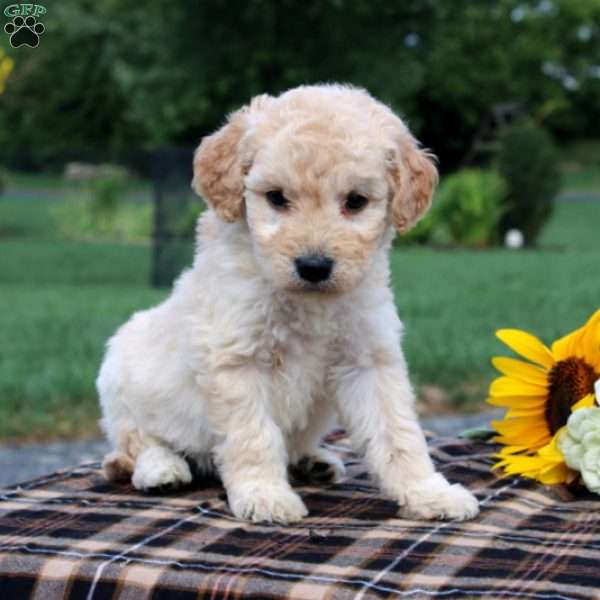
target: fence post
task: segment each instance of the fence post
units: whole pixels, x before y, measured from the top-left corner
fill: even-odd
[[[192,207],[200,200],[195,197],[190,187],[192,176],[193,147],[166,146],[158,149],[153,153],[152,165],[154,217],[153,222],[151,280],[152,287],[169,287],[183,268],[191,263],[193,252],[193,242],[194,228]]]

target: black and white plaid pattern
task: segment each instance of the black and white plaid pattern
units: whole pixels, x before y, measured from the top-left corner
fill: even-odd
[[[398,518],[396,504],[383,498],[365,472],[363,464],[350,453],[344,438],[329,442],[344,457],[349,470],[345,482],[327,487],[306,486],[298,488],[311,514],[297,526],[255,525],[237,520],[229,512],[222,487],[215,481],[198,482],[179,493],[160,496],[143,495],[127,485],[108,484],[102,477],[98,464],[85,465],[0,492],[0,598],[9,600],[71,598],[173,599],[276,598],[320,599],[398,597],[571,599],[600,597],[600,501],[589,495],[567,503],[553,491],[532,481],[494,476],[490,470],[493,445],[445,439],[432,442],[432,453],[439,468],[451,481],[463,483],[476,493],[481,503],[481,515],[472,522],[423,522]]]

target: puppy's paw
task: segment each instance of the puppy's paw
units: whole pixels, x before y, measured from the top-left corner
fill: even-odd
[[[474,518],[479,513],[478,502],[474,495],[461,485],[457,484],[450,485],[442,475],[437,473],[424,481],[407,489],[405,493],[405,501],[399,513],[406,518],[419,519],[437,519],[466,520]]]
[[[289,467],[289,471],[294,480],[300,483],[336,483],[342,480],[345,474],[345,466],[339,457],[332,452],[322,448],[314,449],[309,455],[303,456],[297,463]]]
[[[180,456],[165,448],[156,446],[146,449],[138,456],[132,478],[132,482],[135,488],[144,491],[154,491],[161,492],[173,490],[192,481],[192,474],[186,461]]]
[[[275,522],[285,524],[298,522],[309,512],[300,498],[287,483],[266,484],[260,485],[245,486],[232,490],[228,490],[228,495],[230,507],[234,515],[238,518],[255,522]]]

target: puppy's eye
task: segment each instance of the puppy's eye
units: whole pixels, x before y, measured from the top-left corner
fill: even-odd
[[[351,192],[347,197],[344,205],[344,209],[349,212],[358,212],[362,210],[368,203],[368,199],[364,196],[354,192]]]
[[[269,203],[274,207],[278,209],[286,209],[289,205],[289,201],[285,197],[281,191],[282,190],[273,190],[266,193],[266,197]]]

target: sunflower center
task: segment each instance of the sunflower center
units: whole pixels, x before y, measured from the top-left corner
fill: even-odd
[[[549,390],[545,411],[545,417],[552,436],[566,423],[571,413],[571,406],[587,395],[594,392],[594,383],[600,376],[596,374],[593,368],[580,358],[572,357],[556,363],[548,375]]]

